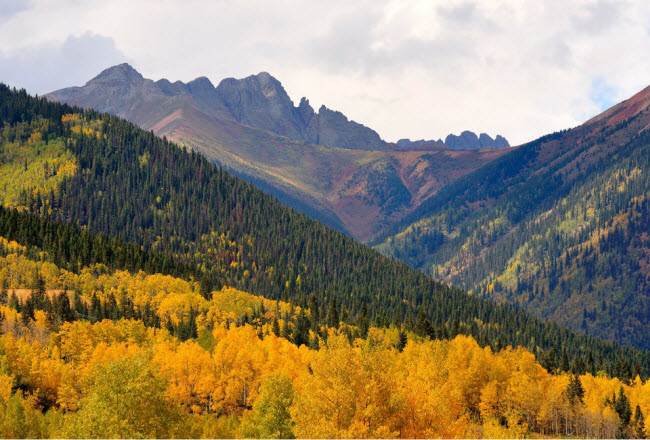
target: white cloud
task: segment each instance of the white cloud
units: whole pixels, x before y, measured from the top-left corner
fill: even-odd
[[[116,48],[111,38],[86,33],[79,36],[70,36],[63,42],[51,42],[6,53],[0,52],[0,81],[15,87],[27,89],[30,93],[43,94],[58,88],[81,85],[101,71],[108,65],[121,63],[130,60]]]
[[[4,64],[17,64],[13,71],[39,70],[38,59],[48,58],[49,75],[24,75],[33,90],[44,91],[69,85],[73,79],[80,85],[103,68],[127,58],[145,77],[189,80],[205,74],[215,83],[227,76],[243,77],[266,69],[280,79],[294,101],[306,95],[314,106],[325,104],[377,130],[385,139],[393,141],[401,137],[436,138],[466,129],[504,135],[517,144],[550,132],[576,125],[601,110],[603,106],[624,99],[650,83],[650,34],[650,7],[642,0],[617,1],[587,0],[568,2],[557,0],[423,1],[375,0],[349,1],[181,0],[121,0],[85,1],[35,0],[26,8],[8,8],[7,14],[0,13],[0,79],[13,70]],[[83,57],[64,56],[66,40],[91,33],[94,38],[106,37],[103,43],[89,44],[87,50],[98,52],[83,63]],[[46,57],[47,50],[59,50],[60,56]],[[64,66],[53,68],[58,59]]]

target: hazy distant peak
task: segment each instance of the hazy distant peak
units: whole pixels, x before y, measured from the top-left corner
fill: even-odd
[[[464,131],[458,136],[451,134],[445,139],[445,144],[455,149],[471,149],[494,148],[505,148],[510,146],[507,140],[503,136],[499,135],[494,139],[485,133],[481,133],[478,137],[475,133],[468,131]]]
[[[214,94],[216,89],[212,83],[207,77],[201,76],[187,83],[186,87],[189,92],[194,96],[201,98],[206,98],[200,95],[209,95]]]
[[[412,141],[407,138],[401,139],[396,143],[398,147],[403,148],[418,147],[423,145],[436,143],[445,145],[453,149],[460,150],[468,150],[488,148],[506,148],[510,146],[509,142],[501,135],[497,135],[495,140],[486,133],[482,133],[478,136],[469,130],[465,130],[459,135],[449,134],[444,141],[441,138],[436,141],[432,140],[423,140]]]
[[[267,87],[281,88],[284,92],[284,89],[280,81],[267,72],[263,71],[255,75],[251,75],[247,77],[242,80],[236,80],[234,81],[240,83],[244,83],[251,82],[257,84],[262,88]]]
[[[267,72],[266,71],[262,71],[256,75],[252,75],[252,77],[254,77],[261,81],[267,82],[276,81],[274,82],[279,82],[277,79]]]
[[[201,76],[196,78],[188,83],[188,85],[197,85],[209,87],[214,88],[214,86],[210,80],[206,77],[205,76]]]
[[[137,83],[144,80],[143,76],[128,63],[124,63],[107,68],[94,78],[88,82],[102,82],[114,80],[125,80],[132,83]]]

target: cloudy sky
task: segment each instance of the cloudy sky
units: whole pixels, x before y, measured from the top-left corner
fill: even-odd
[[[1,0],[0,5],[0,81],[41,94],[66,86],[81,85],[108,66],[127,61],[148,78],[186,81],[205,75],[216,84],[225,77],[243,77],[266,70],[280,80],[294,102],[307,95],[314,108],[324,104],[374,129],[389,142],[403,137],[432,139],[466,130],[504,135],[515,145],[549,132],[574,126],[650,84],[650,1],[488,0],[477,1],[331,0],[323,1],[253,0]]]

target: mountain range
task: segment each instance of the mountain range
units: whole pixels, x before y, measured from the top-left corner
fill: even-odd
[[[296,107],[278,80],[265,72],[242,79],[223,79],[216,88],[205,76],[186,83],[146,79],[127,63],[107,69],[81,87],[63,89],[45,95],[49,99],[118,115],[144,128],[195,150],[232,172],[251,181],[283,202],[363,241],[369,240],[401,220],[444,185],[508,152],[499,148],[508,142],[497,135],[497,141],[485,143],[485,135],[481,135],[482,143],[492,148],[474,151],[476,145],[461,149],[462,141],[476,136],[463,133],[454,147],[438,144],[409,146],[405,149],[383,141],[375,131],[348,119],[341,113],[321,106],[317,114],[304,97]]]

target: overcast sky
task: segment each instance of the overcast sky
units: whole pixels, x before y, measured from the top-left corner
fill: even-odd
[[[434,139],[465,130],[505,135],[513,145],[525,142],[547,133],[574,126],[650,84],[650,1],[489,0],[477,1],[410,1],[205,0],[0,0],[0,81],[41,94],[63,87],[83,84],[106,67],[127,61],[148,78],[186,81],[205,75],[216,85],[223,77],[243,77],[266,70],[280,80],[295,103],[305,95],[316,109],[322,104],[378,131],[384,140],[395,141],[402,137]]]

